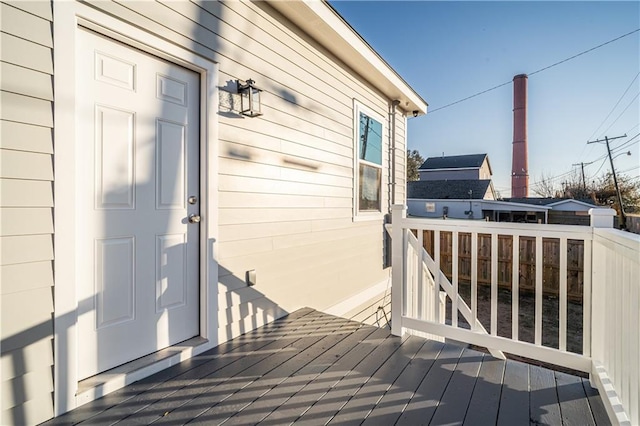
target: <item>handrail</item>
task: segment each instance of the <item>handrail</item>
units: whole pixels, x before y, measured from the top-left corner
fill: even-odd
[[[640,236],[612,229],[614,212],[607,209],[590,210],[591,226],[501,223],[467,220],[407,218],[405,206],[392,206],[392,224],[384,227],[392,236],[392,333],[400,336],[405,328],[492,348],[500,356],[500,350],[590,373],[592,381],[598,388],[612,422],[623,424],[640,424],[640,365],[638,361],[640,342],[637,327],[640,322]],[[512,297],[512,338],[497,336],[498,238],[508,240],[511,272],[510,294],[520,294],[521,241],[528,241],[525,246],[533,258],[524,263],[535,272],[535,286],[529,287],[533,294],[535,338],[533,344],[520,340],[518,334],[519,300]],[[543,244],[552,244],[557,269],[559,302],[557,319],[559,323],[558,348],[543,346],[543,302],[543,290],[549,283],[543,280],[544,256]],[[449,324],[432,316],[426,319],[409,315],[407,306],[414,302],[402,298],[414,296],[415,290],[408,291],[408,286],[426,285],[434,296],[441,291],[451,300],[452,311],[460,313],[471,326],[471,331],[457,326],[457,313],[453,313]],[[569,271],[578,275],[582,293],[582,328],[583,336],[582,355],[567,351],[569,317],[567,296]],[[491,269],[490,284],[486,274],[483,282],[491,285],[491,332],[487,332],[478,316],[478,238],[484,238],[483,266]],[[459,264],[459,235],[465,235],[465,241],[466,277],[471,280],[471,307],[458,292]],[[451,233],[444,241],[450,241],[446,249],[452,280],[440,268],[440,235]],[[568,251],[579,254],[579,269],[568,267]],[[425,249],[422,231],[432,231],[431,254]],[[409,268],[418,268],[419,275],[424,267],[432,276],[426,281]],[[429,303],[434,303],[432,312],[438,312],[439,297],[430,296]]]
[[[463,315],[466,321],[470,324],[474,324],[476,329],[480,332],[485,334],[489,334],[477,317],[473,319],[471,310],[464,300],[459,294],[455,294],[452,284],[441,270],[437,268],[435,262],[423,247],[419,247],[417,238],[410,233],[408,235],[408,241],[421,255],[420,261],[425,263],[428,269],[434,276],[439,272],[440,278],[440,284],[451,300],[457,299],[458,307],[459,312]],[[502,351],[491,348],[487,348],[493,356],[500,359],[506,359]]]

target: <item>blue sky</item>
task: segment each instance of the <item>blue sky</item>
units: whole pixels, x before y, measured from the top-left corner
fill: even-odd
[[[512,146],[513,86],[509,84],[485,94],[441,110],[436,109],[479,92],[509,81],[517,74],[533,72],[640,28],[640,2],[595,2],[571,1],[567,2],[401,1],[331,1],[332,5],[345,19],[429,104],[429,113],[425,116],[409,119],[409,148],[419,150],[423,157],[480,153],[488,153],[493,170],[494,185],[502,196],[509,196]],[[631,138],[639,133],[640,111],[640,31],[559,65],[530,76],[528,80],[528,146],[530,184],[535,184],[543,176],[552,177],[558,185],[568,177],[567,173],[579,170],[573,164],[595,162],[585,167],[587,181],[610,170],[604,145],[598,144],[586,145],[587,140],[628,134],[628,138],[611,141],[612,149],[628,143],[613,154],[631,150],[632,156],[620,156],[614,160],[616,169],[631,177],[640,176],[640,137]]]

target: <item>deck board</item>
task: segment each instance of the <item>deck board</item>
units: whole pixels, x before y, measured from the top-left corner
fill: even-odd
[[[502,383],[505,366],[505,361],[488,356],[485,356],[482,363],[469,405],[465,417],[464,424],[476,426],[492,425],[496,424],[502,389]]]
[[[463,424],[465,417],[477,379],[483,358],[483,354],[477,351],[465,349],[459,359],[458,364],[442,397],[432,420],[434,424]]]
[[[553,371],[536,366],[530,366],[530,392],[531,414],[531,424],[544,424],[548,425],[561,424],[562,421],[558,401],[555,378]]]
[[[360,425],[390,388],[424,344],[424,339],[413,337],[409,337],[398,349],[393,355],[387,359],[384,363],[359,390],[355,396],[349,400],[335,416],[331,419],[330,424],[349,425]]]
[[[437,408],[456,367],[464,347],[448,344],[446,344],[440,352],[437,359],[418,387],[396,424],[403,425],[429,424],[435,413]]]
[[[558,397],[563,424],[568,425],[584,426],[595,425],[595,423],[585,393],[581,378],[560,372],[555,372]]]
[[[595,423],[598,425],[606,426],[611,424],[609,419],[603,402],[601,399],[597,390],[591,386],[591,384],[588,379],[583,378],[582,380],[584,389],[588,400],[591,411],[594,417]]]
[[[296,420],[323,395],[330,390],[331,386],[368,354],[368,352],[353,350],[357,344],[368,338],[376,338],[385,334],[383,330],[366,327],[359,329],[341,343],[318,358],[318,362],[308,365],[300,371],[298,375],[290,379],[299,383],[299,389],[293,390],[290,398],[283,404],[274,408],[261,424],[272,425],[289,424]]]
[[[505,368],[501,398],[500,407],[498,414],[497,424],[507,426],[528,424],[530,420],[529,389],[529,372],[528,365],[517,361],[507,360]]]
[[[237,338],[50,421],[44,425],[142,425],[223,424],[227,425],[336,424],[344,425],[503,424],[608,424],[606,412],[597,392],[586,379],[511,360],[498,360],[486,354],[459,345],[428,340],[413,336],[402,338],[392,336],[389,331],[311,310],[304,309]]]
[[[314,426],[320,424],[327,424],[348,402],[353,397],[358,393],[361,388],[391,355],[399,349],[403,342],[402,339],[388,334],[386,337],[368,342],[368,344],[373,346],[373,351],[360,362],[340,380],[299,418],[296,423],[303,425],[309,425]]]

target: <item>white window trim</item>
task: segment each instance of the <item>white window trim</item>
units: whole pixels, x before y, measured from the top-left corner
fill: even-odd
[[[54,86],[56,94],[54,132],[56,147],[54,158],[55,169],[54,186],[56,201],[54,212],[55,221],[54,328],[54,415],[57,416],[88,401],[79,397],[77,368],[78,352],[77,320],[80,315],[76,290],[77,281],[76,266],[83,255],[77,252],[77,232],[76,221],[80,219],[76,211],[76,164],[75,108],[76,40],[79,25],[197,72],[200,76],[200,190],[202,201],[202,213],[200,251],[200,335],[208,341],[194,348],[188,356],[194,356],[218,345],[217,302],[217,287],[218,267],[215,243],[218,239],[218,146],[217,121],[218,99],[218,65],[211,61],[157,36],[90,7],[74,2],[61,1],[53,3],[54,21],[54,36],[56,40]],[[133,378],[116,379],[116,388],[126,386]],[[91,398],[101,397],[101,391],[97,390]],[[153,372],[149,369],[147,375]]]
[[[384,216],[384,207],[386,204],[386,192],[384,191],[385,183],[385,165],[387,162],[388,153],[385,147],[389,142],[387,139],[387,124],[384,116],[376,112],[354,98],[353,115],[353,145],[354,149],[353,154],[353,220],[358,221],[383,220]],[[382,124],[382,157],[380,166],[381,170],[380,201],[380,211],[369,211],[359,212],[359,205],[359,117],[361,112],[376,120]],[[363,160],[364,164],[379,166],[376,164],[372,163]]]

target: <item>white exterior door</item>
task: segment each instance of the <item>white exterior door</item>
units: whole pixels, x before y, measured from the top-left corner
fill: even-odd
[[[89,31],[79,30],[77,49],[77,165],[78,229],[78,315],[79,379],[85,378],[185,340],[199,334],[199,226],[197,222],[200,211],[199,175],[199,74]]]

